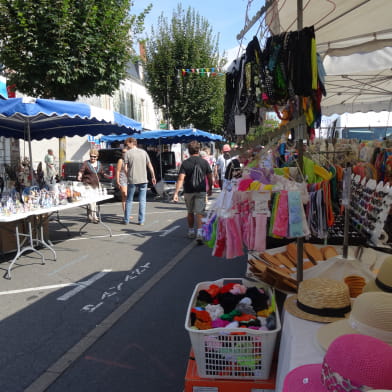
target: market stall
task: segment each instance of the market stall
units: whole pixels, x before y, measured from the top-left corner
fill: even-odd
[[[51,188],[38,189],[33,172],[31,150],[31,140],[39,140],[65,136],[109,134],[128,132],[129,134],[138,133],[141,129],[140,123],[116,112],[95,107],[79,102],[75,102],[24,97],[0,100],[0,136],[26,140],[29,146],[30,162],[27,169],[30,173],[30,183],[24,183],[21,189],[5,189],[2,193],[2,200],[0,208],[0,221],[1,251],[4,253],[13,251],[17,252],[9,267],[7,276],[10,277],[11,269],[13,265],[20,256],[27,251],[33,251],[39,253],[37,245],[43,246],[51,250],[55,259],[56,254],[52,246],[45,240],[43,232],[43,217],[55,212],[58,217],[58,211],[76,206],[86,206],[97,200],[97,191],[91,192],[72,190],[72,185],[66,184],[52,184]],[[106,200],[111,197],[100,194],[97,201]],[[108,229],[111,236],[110,228],[104,225]],[[23,193],[26,189],[31,191]],[[34,190],[29,186],[34,185]],[[100,224],[104,223],[99,219]]]
[[[142,128],[140,123],[117,112],[96,107],[79,102],[43,99],[26,97],[24,98],[12,98],[5,100],[0,100],[0,136],[22,139],[28,142],[29,150],[30,166],[32,164],[31,140],[36,140],[49,139],[55,137],[92,135],[120,133],[126,131],[130,134],[139,132]],[[33,178],[33,168],[30,167],[31,177]]]
[[[220,135],[196,129],[179,129],[177,130],[161,130],[145,131],[131,136],[138,140],[141,140],[144,144],[155,145],[166,144],[187,143],[193,140],[196,140],[200,142],[222,141],[223,137]],[[114,135],[109,135],[101,137],[99,141],[109,143],[116,141],[123,141],[132,135],[128,134]]]
[[[174,167],[168,176],[163,171],[164,164],[163,159],[164,152],[161,151],[161,146],[167,144],[188,143],[193,140],[196,140],[200,142],[220,142],[225,139],[220,135],[192,128],[193,129],[164,130],[146,131],[131,136],[135,138],[143,144],[153,146],[159,146],[159,172],[161,180],[156,187],[157,190],[160,196],[167,195],[168,190],[174,190],[174,185],[178,175],[177,169]],[[114,142],[123,141],[131,135],[128,134],[124,134],[120,135],[109,135],[100,137],[100,142],[110,145]],[[183,152],[181,149],[181,162],[183,159]],[[167,159],[169,160],[174,161],[174,159]]]
[[[280,135],[285,135],[278,144],[286,144],[288,132],[297,142],[290,155],[283,147],[280,162],[294,158],[295,165],[262,166],[261,162],[270,162],[260,155],[257,162],[244,167],[240,178],[227,182],[205,222],[205,238],[214,256],[228,258],[242,256],[252,250],[247,272],[250,279],[265,282],[288,294],[283,311],[282,339],[278,356],[276,392],[324,390],[321,381],[333,390],[392,389],[391,366],[377,368],[377,374],[384,374],[375,380],[369,372],[350,373],[343,365],[329,370],[326,360],[329,353],[322,339],[327,334],[321,326],[342,318],[351,311],[348,333],[359,334],[357,345],[342,343],[344,355],[354,362],[360,360],[376,367],[371,351],[380,348],[391,362],[391,315],[385,306],[390,302],[391,283],[385,276],[390,264],[387,254],[375,251],[375,260],[371,263],[359,256],[364,248],[352,249],[343,258],[344,249],[328,243],[337,218],[343,216],[354,223],[353,231],[360,232],[363,244],[376,246],[381,239],[380,232],[391,205],[392,194],[388,179],[370,178],[366,170],[352,175],[347,167],[336,168],[325,153],[305,155],[302,141],[314,139],[314,127],[321,117],[325,101],[326,114],[360,110],[391,110],[390,64],[382,71],[368,58],[388,53],[392,35],[389,21],[385,14],[389,3],[381,0],[359,2],[350,0],[338,2],[312,1],[303,6],[302,2],[267,1],[259,17],[267,10],[266,22],[273,35],[266,40],[266,47],[262,50],[255,37],[247,48],[245,55],[233,65],[228,85],[232,88],[236,83],[244,89],[230,91],[230,99],[226,100],[226,128],[230,137],[235,137],[240,120],[248,126],[256,125],[266,108],[273,108],[282,120]],[[334,58],[341,55],[349,57],[359,52],[369,52],[363,73],[345,72],[343,67],[339,78],[326,68],[332,63],[344,64],[347,58]],[[292,240],[291,245],[311,236],[317,237],[322,245],[298,246],[294,251],[285,244],[279,249],[267,249],[266,236]],[[355,313],[355,303],[367,302],[369,307],[380,302],[379,324],[359,318]],[[316,366],[319,374],[302,372],[299,365]],[[383,292],[379,299],[365,292],[366,287]],[[315,75],[313,69],[318,69],[318,83],[307,85]],[[303,271],[303,279],[296,279],[296,269]],[[358,57],[350,57],[351,65],[359,63]],[[296,55],[301,60],[301,70],[297,69]],[[315,47],[319,53],[318,68],[314,66],[317,61]],[[323,74],[322,59],[328,75]],[[375,274],[378,267],[383,276]],[[347,225],[343,225],[345,240]],[[271,151],[271,144],[263,152]]]
[[[78,186],[74,188],[69,186],[60,185],[51,191],[35,189],[25,194],[23,198],[23,203],[18,200],[8,199],[6,204],[0,208],[0,228],[8,233],[12,233],[8,241],[7,247],[11,247],[11,249],[3,247],[2,242],[2,253],[16,248],[16,253],[8,267],[5,277],[11,280],[11,270],[18,259],[25,253],[31,251],[36,253],[40,256],[43,265],[46,259],[39,249],[44,248],[48,249],[52,252],[54,260],[56,260],[56,252],[49,238],[49,232],[47,227],[49,218],[52,214],[57,214],[62,211],[77,207],[87,208],[92,203],[98,203],[114,198],[95,190],[86,188],[81,184]],[[108,230],[110,236],[112,235],[110,227],[101,220],[100,207],[98,204],[97,214],[99,223]],[[88,218],[79,231],[80,235],[83,228],[89,223]],[[6,225],[6,229],[1,226]]]

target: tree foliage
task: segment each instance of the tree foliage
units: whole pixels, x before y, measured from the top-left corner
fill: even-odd
[[[87,96],[113,93],[118,88],[120,80],[125,77],[126,66],[132,57],[132,37],[143,29],[144,18],[150,7],[139,15],[129,15],[133,0],[0,0],[0,59],[10,84],[15,84],[18,91],[36,97],[74,100],[79,95]]]
[[[147,87],[156,105],[162,109],[166,117],[175,129],[193,126],[200,129],[217,131],[222,128],[223,118],[224,77],[202,75],[195,73],[182,76],[181,70],[203,68],[220,67],[224,64],[224,60],[220,58],[218,50],[219,37],[214,36],[210,24],[190,7],[185,12],[179,4],[170,21],[161,14],[156,27],[151,29],[151,36],[146,39],[146,53]]]

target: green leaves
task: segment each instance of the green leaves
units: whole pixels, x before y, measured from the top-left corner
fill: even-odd
[[[146,11],[138,16],[131,16],[129,12],[132,2],[128,0],[47,0],[0,0],[0,37],[1,41],[0,62],[10,71],[7,76],[10,84],[16,84],[18,90],[26,94],[39,97],[73,100],[79,95],[87,96],[105,94],[111,95],[118,88],[120,80],[125,76],[126,66],[132,55],[132,42],[129,31],[142,31]],[[137,26],[131,25],[135,20]]]
[[[174,128],[180,128],[192,126],[197,128],[216,132],[221,130],[223,121],[223,102],[225,82],[224,77],[220,76],[192,74],[182,75],[182,69],[208,68],[224,66],[218,52],[218,39],[213,35],[210,23],[190,8],[185,12],[179,4],[170,21],[162,15],[158,18],[158,23],[151,29],[151,35],[146,42],[146,53],[147,57],[146,66],[148,78],[147,87],[155,102],[165,113],[165,118],[169,118]]]

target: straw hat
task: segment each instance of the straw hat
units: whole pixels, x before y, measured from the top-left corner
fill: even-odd
[[[384,291],[392,294],[392,256],[386,257],[382,264],[375,280],[370,280],[364,288],[362,292],[377,291]]]
[[[349,290],[348,286],[344,282],[330,279],[320,278],[313,278],[300,282],[298,289],[298,294],[288,297],[284,304],[286,310],[295,316],[306,320],[327,323],[332,322],[345,317],[345,314],[349,313],[351,309]]]
[[[320,327],[317,332],[317,338],[321,346],[326,350],[332,341],[339,336],[346,334],[360,334],[372,336],[385,342],[392,345],[392,295],[384,292],[370,292],[361,294],[357,297],[353,304],[352,310],[348,319],[337,321]]]
[[[366,335],[351,334],[341,336],[333,341],[329,347],[324,357],[322,364],[316,364],[304,365],[294,369],[287,374],[284,380],[282,392],[321,392],[344,391],[368,391],[372,388],[392,388],[392,347],[382,341]]]

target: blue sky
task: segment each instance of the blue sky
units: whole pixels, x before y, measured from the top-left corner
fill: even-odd
[[[182,5],[183,9],[187,10],[189,6],[193,8],[203,17],[208,21],[212,28],[215,35],[219,34],[219,45],[221,54],[225,51],[229,51],[229,49],[237,48],[237,53],[239,43],[236,38],[237,34],[243,29],[245,22],[246,11],[248,0],[201,0],[197,1],[185,0],[181,1],[177,0],[134,0],[134,5],[131,10],[131,14],[139,14],[148,4],[152,3],[153,7],[146,20],[145,26],[148,34],[150,31],[150,26],[157,23],[158,17],[163,13],[169,20],[180,2]],[[250,20],[264,4],[264,0],[253,0],[252,5],[249,11]],[[246,34],[243,42],[243,46],[247,46],[257,31],[257,25]]]

